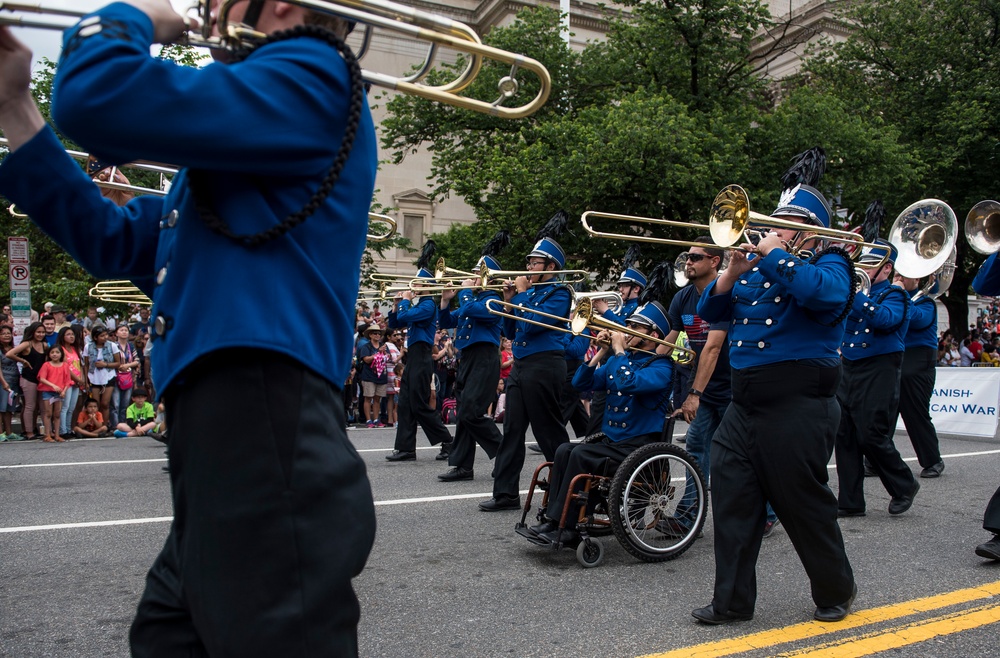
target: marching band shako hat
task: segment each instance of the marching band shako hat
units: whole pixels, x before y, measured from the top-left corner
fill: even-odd
[[[889,253],[889,262],[894,264],[898,255],[897,249],[890,243],[882,238],[877,238],[874,243],[884,248],[874,247],[865,247],[862,252],[857,261],[858,265],[864,266],[866,265],[871,266],[877,264],[885,255],[887,250]]]
[[[641,306],[631,315],[627,318],[627,322],[632,323],[642,324],[653,328],[660,332],[661,336],[666,336],[670,331],[670,324],[667,318],[665,309],[658,301],[652,301]]]
[[[782,193],[777,209],[771,213],[771,217],[780,216],[790,216],[801,217],[814,224],[829,228],[833,212],[823,194],[813,187],[805,184],[800,184],[786,190]]]
[[[620,284],[633,284],[644,288],[648,284],[647,279],[644,274],[635,268],[629,267],[624,270],[617,283]]]
[[[484,255],[477,261],[476,266],[477,269],[485,264],[488,269],[493,270],[502,270],[501,264],[493,257],[488,255]]]
[[[422,267],[418,271],[416,276],[419,278],[424,278],[433,279],[435,275],[427,269]]]
[[[526,258],[537,257],[547,258],[557,263],[557,269],[564,269],[566,259],[565,254],[561,246],[552,238],[546,237],[539,240],[535,245],[532,251],[528,254]]]

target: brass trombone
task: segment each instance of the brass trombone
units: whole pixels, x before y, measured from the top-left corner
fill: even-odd
[[[153,302],[149,297],[135,286],[131,281],[125,280],[102,281],[88,291],[89,296],[102,301],[144,305],[151,306]]]
[[[483,263],[476,274],[483,286],[489,285],[490,280],[498,278],[510,279],[521,276],[528,276],[542,274],[556,275],[556,277],[571,276],[567,279],[556,279],[537,283],[533,285],[564,284],[570,284],[581,283],[588,280],[589,272],[582,270],[523,270],[519,271],[511,270],[492,270]]]
[[[509,302],[493,299],[487,301],[486,305],[489,312],[504,318],[520,321],[577,336],[582,335],[587,329],[609,330],[652,341],[657,344],[682,353],[677,359],[678,363],[685,364],[691,363],[696,356],[693,350],[642,333],[604,319],[594,311],[591,300],[585,298],[580,300],[575,309],[572,310],[570,318],[566,318]],[[570,324],[569,328],[554,325],[523,317],[507,311],[518,309],[531,314]],[[490,305],[500,306],[504,310],[499,310]],[[645,350],[632,350],[648,353],[655,353]],[[594,341],[604,345],[608,343]]]
[[[112,174],[106,182],[93,177],[94,183],[100,188],[128,192],[133,194],[166,196],[169,182],[164,176],[176,174],[178,169],[170,165],[149,161],[139,160],[122,166],[130,167],[159,173],[161,178],[161,189],[150,188],[115,182]],[[373,223],[389,225],[390,230],[384,234],[367,233],[367,240],[373,242],[382,242],[391,238],[397,232],[396,221],[391,216],[369,212],[369,228]],[[88,153],[69,149],[65,149],[66,153],[75,159],[87,161],[92,157]],[[13,203],[8,209],[12,216],[23,218],[28,216],[23,213],[17,212]],[[5,145],[9,143],[7,139],[0,137],[0,145]]]
[[[586,211],[581,217],[581,223],[585,231],[594,237],[612,239],[687,247],[699,246],[704,247],[709,245],[697,242],[658,237],[646,234],[616,233],[597,230],[591,226],[590,219],[609,219],[617,221],[638,224],[707,231],[708,226],[692,222],[687,222],[595,211]]]
[[[964,229],[966,237],[971,247],[976,251],[982,254],[991,254],[1000,250],[1000,202],[992,200],[985,200],[976,204],[969,212],[966,218]]]
[[[386,0],[288,0],[309,10],[356,22],[364,27],[358,59],[365,57],[375,28],[429,44],[424,59],[413,74],[401,78],[363,69],[362,76],[366,82],[404,93],[503,118],[519,118],[531,115],[545,103],[551,90],[551,76],[541,63],[525,56],[484,45],[474,30],[462,23]],[[200,0],[185,17],[189,28],[177,43],[214,49],[232,50],[256,44],[267,36],[247,26],[229,21],[229,13],[240,0],[223,0],[216,9],[217,20],[213,20],[210,0]],[[17,2],[0,2],[0,12],[22,12],[18,13],[0,13],[0,24],[39,28],[65,30],[89,12],[52,6],[37,0]],[[498,81],[498,97],[491,103],[459,95],[477,76],[485,59],[511,66],[510,72]],[[466,65],[456,78],[442,85],[431,85],[423,82],[433,67],[438,51],[442,47],[454,50],[466,56]],[[539,84],[535,97],[525,105],[507,108],[502,105],[517,94],[520,86],[517,76],[520,69],[526,69],[537,77]],[[26,17],[23,13],[34,13],[47,16],[50,20],[37,20]],[[216,22],[221,33],[217,36],[212,34]],[[70,21],[58,20],[58,17],[69,17]]]

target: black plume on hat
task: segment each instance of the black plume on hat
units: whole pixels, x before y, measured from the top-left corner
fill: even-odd
[[[635,266],[641,255],[641,248],[639,244],[633,244],[627,250],[623,260],[623,271]]]
[[[424,244],[419,258],[417,262],[417,267],[430,270],[431,268],[431,262],[436,251],[436,245],[434,241],[429,238]]]
[[[483,246],[481,256],[487,256],[494,257],[511,243],[511,239],[510,232],[506,230],[500,230],[494,235],[492,239]]]
[[[861,233],[865,241],[870,243],[875,241],[880,235],[881,225],[885,217],[885,209],[883,203],[880,199],[876,199],[869,204],[865,211],[865,217],[861,227]]]
[[[569,222],[569,214],[564,210],[558,210],[538,232],[535,237],[536,241],[546,238],[557,238],[564,232]]]
[[[826,155],[822,147],[816,146],[794,156],[792,165],[781,177],[782,190],[788,190],[800,184],[816,187],[826,170]]]
[[[648,279],[648,284],[640,293],[638,297],[638,305],[640,306],[653,301],[657,301],[664,297],[673,278],[674,267],[672,262],[662,261],[654,267]]]

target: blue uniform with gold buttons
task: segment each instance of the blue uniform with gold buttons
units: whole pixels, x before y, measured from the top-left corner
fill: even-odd
[[[420,295],[415,302],[401,298],[387,314],[387,326],[394,329],[407,328],[407,355],[397,408],[398,419],[394,448],[396,452],[386,457],[391,461],[393,457],[402,454],[415,454],[418,426],[423,429],[431,445],[450,445],[452,438],[441,417],[429,404],[432,378],[434,368],[432,355],[438,316],[438,305],[434,298]],[[421,275],[430,275],[425,271],[421,271]]]
[[[638,306],[638,298],[633,298],[625,301],[619,309],[615,311],[610,308],[603,313],[602,317],[619,325],[624,326],[628,317],[632,315]]]
[[[337,153],[350,115],[348,67],[335,48],[322,39],[303,36],[261,46],[241,62],[189,68],[149,56],[154,37],[153,22],[137,8],[116,2],[67,29],[53,89],[52,116],[62,132],[105,162],[120,164],[144,158],[180,166],[166,197],[143,196],[120,207],[104,198],[47,127],[10,155],[0,167],[0,192],[24,210],[75,259],[98,279],[129,279],[154,300],[152,370],[171,427],[170,466],[175,522],[148,579],[130,635],[132,655],[307,655],[316,647],[344,655],[355,653],[359,610],[350,582],[362,569],[374,537],[374,509],[364,465],[347,439],[340,389],[351,364],[354,310],[377,163],[376,136],[367,103],[361,105],[356,139],[336,185],[307,221],[255,249],[211,231],[196,209],[189,180],[196,169],[214,211],[238,234],[254,234],[271,228],[302,208],[320,186]],[[236,432],[218,432],[219,408],[253,408],[256,418]],[[277,321],[244,321],[259,315],[263,304]],[[351,510],[351,523],[332,534],[346,508]],[[324,322],[316,322],[316,308],[324,309]],[[308,623],[321,614],[326,624]]]
[[[900,378],[911,305],[909,294],[902,288],[884,280],[872,285],[868,296],[861,292],[856,294],[842,344],[844,372],[838,391],[842,412],[836,442],[837,471],[839,483],[838,505],[846,513],[859,514],[865,512],[863,457],[867,457],[892,499],[909,495],[917,486],[911,470],[902,459],[893,442],[900,392]]]
[[[546,324],[568,328],[568,322],[559,322],[543,316],[530,314],[532,309],[552,315],[569,318],[572,296],[568,287],[558,283],[551,284],[536,284],[524,292],[514,295],[510,302],[520,307],[509,311],[510,314]],[[527,322],[503,318],[503,332],[505,336],[511,337],[512,349],[515,359],[523,358],[541,352],[554,351],[563,352],[568,341],[568,333],[555,331]]]
[[[972,289],[980,295],[993,296],[1000,295],[1000,265],[998,265],[998,252],[989,256],[981,266],[972,284]],[[1000,488],[998,488],[989,502],[985,511],[983,528],[1000,537]]]
[[[472,471],[475,459],[475,447],[477,442],[491,459],[496,456],[502,437],[495,420],[486,413],[495,400],[500,370],[499,342],[502,318],[488,311],[486,301],[500,299],[495,290],[472,290],[464,288],[457,293],[459,307],[454,311],[439,310],[439,328],[455,328],[455,345],[461,352],[455,384],[458,414],[454,440],[449,455],[449,466]]]

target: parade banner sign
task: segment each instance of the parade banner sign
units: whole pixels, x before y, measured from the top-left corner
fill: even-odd
[[[1000,404],[1000,368],[976,367],[946,367],[936,369],[936,381],[930,401],[930,415],[938,433],[988,437],[995,437],[998,421],[998,408]],[[901,417],[897,424],[897,430],[905,430]]]

